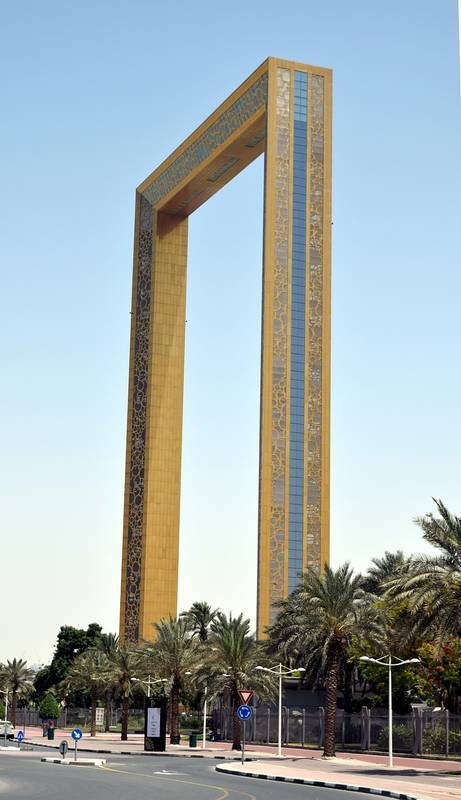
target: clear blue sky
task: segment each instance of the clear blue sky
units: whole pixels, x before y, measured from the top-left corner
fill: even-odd
[[[1,364],[1,580],[3,599],[0,640],[0,659],[23,656],[32,661],[48,660],[59,625],[98,621],[112,631],[118,624],[134,196],[135,186],[269,54],[334,68],[334,210],[332,426],[332,557],[335,565],[348,558],[358,570],[387,549],[420,550],[423,542],[412,518],[431,509],[434,494],[460,514],[460,105],[456,0],[313,0],[218,3],[200,2],[19,0],[3,4],[0,47],[3,91],[1,220],[2,307]],[[262,207],[262,162],[261,158],[191,218],[188,292],[180,606],[201,599],[255,617]]]

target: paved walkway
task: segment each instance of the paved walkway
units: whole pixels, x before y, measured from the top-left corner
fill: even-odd
[[[117,754],[125,753],[138,754],[144,752],[144,734],[129,734],[127,741],[121,741],[119,733],[98,733],[94,738],[85,732],[83,737],[78,744],[78,751],[93,751]],[[183,737],[183,743],[179,745],[167,745],[166,754],[171,755],[178,755],[205,756],[219,758],[239,758],[239,753],[231,750],[231,744],[226,742],[206,742],[206,747],[202,749],[202,742],[198,740],[196,748],[189,748],[187,737]],[[71,736],[71,729],[55,729],[55,739],[50,741],[47,737],[43,737],[41,728],[27,727],[24,743],[44,746],[57,749],[61,740],[66,739],[71,749],[75,746]],[[255,758],[273,758],[273,749],[254,747],[251,756]]]
[[[95,737],[90,737],[89,733],[84,733],[84,737],[79,743],[79,749],[97,749],[104,748],[115,753],[128,750],[139,752],[143,751],[144,739],[143,734],[128,734],[128,741],[122,742],[120,738],[120,733],[110,733],[98,732]],[[447,768],[461,772],[461,760],[448,761],[443,758],[434,758],[403,756],[394,756],[394,766],[409,766],[421,769],[436,769]],[[66,738],[71,742],[71,728],[65,729],[59,728],[55,730],[55,740],[51,742],[43,736],[41,727],[28,726],[26,730],[26,741],[36,744],[51,745],[58,747],[60,739]],[[343,759],[354,761],[358,759],[362,762],[385,766],[387,765],[387,754],[357,753],[338,751],[337,755]],[[313,758],[317,759],[321,757],[321,751],[317,748],[298,748],[290,746],[282,748],[283,755],[287,757]],[[276,752],[276,745],[248,744],[246,748],[248,754],[262,753],[275,756]],[[230,742],[215,742],[207,741],[205,751],[222,752],[232,751]],[[181,745],[177,746],[167,745],[167,750],[174,752],[180,749],[190,751],[187,737],[183,736]],[[202,741],[198,740],[196,751],[202,751]]]
[[[340,784],[343,788],[355,786],[365,789],[385,790],[427,800],[456,800],[461,797],[461,765],[455,762],[425,761],[424,766],[418,761],[410,759],[397,759],[408,763],[396,765],[392,771],[383,765],[359,758],[338,758],[325,760],[318,757],[288,759],[281,761],[255,761],[247,764],[233,763],[217,765],[217,771],[254,777],[268,777],[289,780],[302,780],[320,785],[321,781],[329,785]],[[448,774],[453,770],[455,774]]]

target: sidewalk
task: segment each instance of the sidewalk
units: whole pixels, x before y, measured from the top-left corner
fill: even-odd
[[[338,758],[325,760],[318,755],[305,758],[286,759],[282,762],[278,761],[253,762],[247,766],[237,763],[217,765],[216,771],[250,777],[302,783],[318,786],[325,785],[345,790],[349,788],[362,789],[369,793],[391,792],[393,797],[417,798],[421,800],[456,800],[461,797],[461,765],[456,762],[445,762],[426,760],[422,762],[411,759],[402,758],[396,759],[396,765],[392,771],[378,761],[373,762],[370,757],[364,758],[358,756],[344,758],[343,754]]]
[[[79,752],[83,751],[110,754],[130,754],[135,755],[144,754],[144,734],[129,734],[127,741],[121,741],[119,733],[104,733],[98,732],[95,737],[90,737],[89,733],[85,733],[82,739],[78,743]],[[221,759],[237,759],[241,755],[236,751],[232,751],[230,742],[207,742],[206,747],[202,749],[202,742],[198,740],[196,748],[189,748],[187,737],[183,737],[183,744],[177,745],[167,745],[166,751],[150,755],[202,757]],[[55,739],[50,741],[47,737],[43,737],[41,728],[27,727],[24,745],[33,745],[46,747],[52,750],[58,750],[60,741],[66,739],[71,750],[74,746],[74,742],[71,737],[71,729],[55,729]],[[274,755],[272,749],[268,749],[255,747],[251,753],[251,759],[273,759]]]
[[[144,745],[144,735],[129,733],[127,741],[121,741],[119,733],[98,732],[95,737],[90,737],[90,733],[85,733],[83,738],[78,745],[79,749],[98,750],[103,749],[107,752],[118,753],[122,751],[142,752]],[[447,760],[440,757],[436,758],[401,756],[394,756],[394,766],[399,767],[404,767],[421,770],[431,769],[456,771],[461,773],[461,760]],[[37,745],[49,745],[57,748],[61,739],[67,738],[68,742],[73,744],[71,737],[71,728],[64,729],[60,728],[55,729],[55,738],[53,742],[42,736],[42,727],[27,726],[25,742]],[[337,751],[337,756],[346,761],[358,761],[386,767],[387,763],[387,754],[363,753],[355,753],[348,751]],[[282,748],[282,753],[287,758],[320,759],[322,751],[317,748],[299,748],[290,746]],[[276,745],[254,744],[247,744],[245,750],[250,756],[263,755],[275,758],[277,749]],[[204,752],[220,753],[225,752],[230,752],[236,755],[236,751],[231,751],[231,742],[215,742],[207,741]],[[179,750],[198,753],[202,751],[202,740],[197,741],[197,748],[189,748],[187,738],[183,736],[182,745],[167,745],[167,751],[175,752]]]

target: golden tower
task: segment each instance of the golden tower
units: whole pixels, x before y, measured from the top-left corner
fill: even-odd
[[[294,589],[301,573],[308,565],[320,570],[329,557],[330,341],[331,225],[331,70],[269,57],[246,81],[137,188],[136,205],[121,600],[120,635],[127,642],[153,638],[152,622],[177,613],[177,594],[188,216],[263,152],[265,157],[258,555],[257,619],[259,637],[274,616],[273,604]]]

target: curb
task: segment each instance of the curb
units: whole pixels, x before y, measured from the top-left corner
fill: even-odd
[[[231,775],[281,782],[285,782],[310,786],[358,792],[366,794],[377,795],[384,797],[394,798],[396,800],[422,800],[416,796],[383,789],[367,787],[362,787],[355,785],[325,781],[306,779],[288,776],[277,776],[259,773],[252,773],[242,770],[227,769],[220,765],[215,767],[215,771]]]
[[[41,758],[41,763],[49,763],[61,765],[66,766],[96,766],[100,767],[106,764],[106,759],[83,759],[75,761],[71,759],[61,758],[45,758]]]

